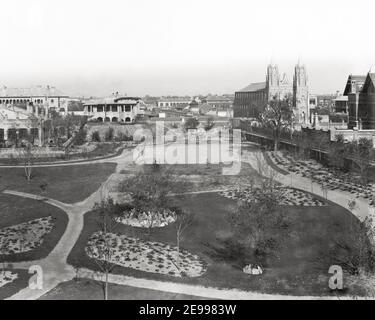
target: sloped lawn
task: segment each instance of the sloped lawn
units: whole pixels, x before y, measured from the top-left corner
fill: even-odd
[[[29,280],[32,276],[33,275],[28,273],[28,270],[22,269],[5,268],[4,271],[5,273],[10,274],[10,273],[17,276],[13,280],[8,282],[0,287],[0,300],[3,300],[15,294],[22,289],[26,288],[29,284]],[[0,279],[3,272],[3,271],[4,270],[0,269]]]
[[[5,245],[0,249],[0,261],[12,262],[36,260],[46,257],[55,246],[63,234],[66,228],[68,220],[67,216],[64,211],[41,201],[24,198],[0,193],[0,243]]]
[[[214,193],[205,194],[178,196],[177,201],[181,207],[189,209],[196,214],[196,220],[188,231],[181,245],[182,249],[186,250],[202,259],[207,266],[207,271],[199,277],[177,277],[117,266],[111,271],[115,273],[146,278],[225,288],[237,288],[245,290],[272,293],[300,295],[329,295],[328,280],[329,276],[328,271],[329,265],[316,265],[320,255],[327,254],[329,249],[351,214],[346,210],[331,203],[321,207],[301,207],[292,206],[286,207],[292,221],[291,233],[292,237],[280,254],[280,259],[273,261],[262,276],[255,276],[247,275],[242,272],[242,266],[235,260],[225,259],[212,252],[211,247],[220,245],[219,240],[231,233],[226,218],[229,210],[235,206],[236,202]],[[98,229],[94,213],[90,212],[85,215],[85,228],[67,260],[71,264],[96,270],[99,270],[94,259],[90,259],[84,251],[90,238]],[[144,241],[154,241],[175,246],[176,240],[174,226],[170,225],[152,230],[151,234],[141,228],[120,225],[115,232],[134,238],[138,238]]]
[[[32,169],[33,177],[30,182],[25,179],[24,168],[0,168],[0,189],[7,189],[41,195],[55,199],[67,203],[72,203],[84,200],[100,187],[101,183],[105,181],[115,170],[116,164],[108,163],[102,163],[98,164],[72,165],[65,166],[47,167],[37,167]],[[42,190],[41,185],[45,185],[45,191]]]

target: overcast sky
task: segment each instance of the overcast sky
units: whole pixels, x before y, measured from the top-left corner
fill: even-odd
[[[0,84],[9,86],[54,85],[71,95],[105,95],[117,91],[131,95],[144,95],[232,93],[252,82],[264,81],[267,63],[276,62],[282,72],[286,72],[291,80],[294,66],[299,59],[308,68],[310,92],[323,93],[342,91],[348,74],[366,74],[375,62],[375,33],[374,24],[375,4],[365,0],[347,1],[316,0],[312,1],[273,0],[104,0],[1,0],[0,24],[1,34]]]

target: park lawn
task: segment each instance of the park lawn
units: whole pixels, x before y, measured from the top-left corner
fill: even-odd
[[[206,262],[208,267],[206,273],[199,277],[191,278],[179,278],[171,276],[145,272],[129,268],[117,266],[111,272],[138,277],[224,288],[236,288],[249,291],[274,294],[305,295],[330,295],[331,293],[328,287],[328,271],[329,265],[317,265],[318,257],[327,252],[338,233],[342,232],[341,225],[345,217],[351,217],[350,212],[331,203],[327,206],[321,207],[306,207],[288,206],[287,209],[292,222],[291,232],[293,236],[280,253],[280,260],[273,261],[262,276],[250,276],[242,272],[242,266],[230,261],[219,260],[213,256],[206,244],[217,245],[217,238],[227,234],[230,230],[226,216],[231,207],[236,205],[235,201],[225,198],[215,193],[206,193],[202,194],[178,196],[175,200],[179,206],[196,214],[196,219],[194,223],[187,231],[181,247],[193,254],[197,254]],[[85,214],[85,226],[79,238],[68,259],[69,264],[98,270],[97,264],[85,254],[84,248],[90,236],[98,230],[95,213],[91,212]],[[155,228],[149,236],[146,230],[120,225],[116,232],[145,240],[156,241],[176,245],[174,226],[170,225],[163,228]]]
[[[209,164],[166,164],[160,165],[161,170],[164,172],[175,175],[193,175],[212,176],[216,176],[223,175],[223,168],[230,168],[233,164],[225,164],[221,163],[219,164],[211,163]],[[254,169],[247,163],[241,161],[241,166],[240,171],[237,175],[248,175],[253,173]],[[142,166],[145,172],[152,172],[154,166],[151,164],[147,164]]]
[[[11,271],[18,274],[18,278],[2,287],[0,287],[0,300],[3,300],[10,297],[15,294],[29,285],[29,280],[31,277],[33,275],[28,273],[28,270],[22,269],[17,269],[9,268],[5,267],[3,271]],[[2,272],[1,268],[0,272]]]
[[[230,187],[230,186],[243,185],[250,182],[251,179],[256,180],[260,178],[259,174],[246,162],[241,162],[239,172],[233,175],[223,174],[223,167],[229,167],[221,164],[178,164],[170,165],[168,164],[160,165],[159,170],[163,173],[167,173],[175,177],[175,181],[171,181],[171,189],[180,192],[186,192],[206,190],[217,190]],[[136,170],[140,172],[144,172],[152,175],[153,165],[143,165],[135,168],[135,170],[122,170],[121,173],[126,180],[126,175],[133,176]]]
[[[61,283],[53,289],[42,296],[39,300],[104,300],[103,287],[103,283],[101,282],[85,278],[79,278]],[[200,297],[154,290],[114,284],[109,284],[108,293],[108,298],[111,300],[206,300],[209,299]]]
[[[24,168],[0,168],[0,185],[2,190],[6,189],[40,195],[58,200],[62,202],[73,203],[81,201],[85,199],[98,189],[103,182],[115,171],[116,164],[112,163],[99,163],[95,164],[70,165],[62,166],[38,167],[32,169],[33,178],[28,182],[25,176]],[[40,185],[47,183],[45,192],[43,194]]]
[[[0,228],[8,227],[42,217],[52,216],[54,221],[54,226],[52,230],[43,237],[43,242],[39,247],[28,252],[4,255],[0,255],[0,261],[13,262],[38,260],[46,257],[54,248],[65,231],[68,223],[68,217],[64,211],[56,207],[41,201],[5,194],[0,193]]]

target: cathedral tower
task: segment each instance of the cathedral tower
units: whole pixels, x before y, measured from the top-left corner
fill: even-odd
[[[268,100],[271,100],[274,96],[278,94],[279,90],[280,78],[278,67],[279,66],[270,64],[267,68],[266,85]]]
[[[301,66],[299,62],[295,67],[294,71],[293,84],[293,105],[295,112],[296,122],[301,124],[305,124],[309,122],[308,86],[308,81],[306,69],[304,65]]]

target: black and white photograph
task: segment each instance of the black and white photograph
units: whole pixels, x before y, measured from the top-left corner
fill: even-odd
[[[244,300],[373,300],[375,295],[375,4],[369,0],[346,1],[244,0],[0,0],[0,300],[108,300],[137,301],[125,307],[136,315],[133,319],[182,318],[187,315],[236,316]]]

